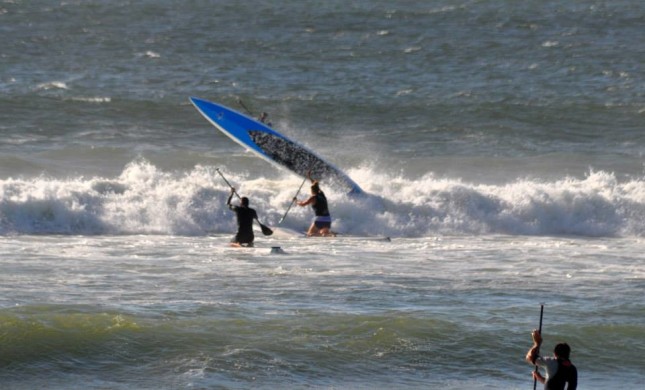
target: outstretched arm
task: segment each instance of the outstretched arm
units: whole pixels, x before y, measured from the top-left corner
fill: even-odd
[[[314,204],[316,200],[316,196],[312,196],[306,200],[301,202],[296,200],[298,199],[294,197],[294,199],[299,206],[304,206],[302,207],[312,204]]]

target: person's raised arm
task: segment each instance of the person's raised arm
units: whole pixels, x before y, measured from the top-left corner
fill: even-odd
[[[235,193],[235,190],[232,186],[231,188],[231,192],[227,200],[226,204],[227,204],[229,208],[232,208],[231,202],[232,198]]]
[[[533,330],[532,335],[533,342],[533,346],[529,350],[526,355],[526,361],[529,363],[534,365],[537,358],[542,341],[542,338],[539,330]]]
[[[316,181],[311,177],[311,169],[307,171],[307,177],[310,181],[312,184]]]

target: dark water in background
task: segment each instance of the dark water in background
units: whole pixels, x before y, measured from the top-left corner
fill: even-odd
[[[54,388],[203,387],[378,387],[522,388],[528,370],[520,363],[538,299],[546,300],[560,320],[556,333],[576,343],[589,388],[634,387],[643,380],[643,237],[645,233],[645,69],[645,4],[639,1],[588,2],[584,1],[283,2],[155,1],[4,1],[0,3],[0,227],[3,238],[2,360],[0,379],[15,388],[40,387],[48,381]],[[379,201],[363,205],[328,187],[336,229],[349,234],[393,236],[393,245],[340,243],[330,251],[325,244],[292,243],[291,257],[266,257],[266,249],[243,255],[222,248],[234,226],[224,205],[227,189],[214,170],[219,166],[272,226],[278,222],[301,180],[264,163],[210,126],[187,101],[193,95],[238,108],[238,98],[255,112],[268,111],[275,128],[332,161]],[[285,226],[300,231],[309,224],[309,210],[293,210]],[[623,354],[608,362],[593,358],[618,349]],[[443,357],[459,364],[441,370]],[[232,341],[229,336],[239,328],[247,331]],[[235,279],[237,288],[227,286],[225,275]],[[610,340],[592,346],[586,339]],[[484,363],[488,356],[503,367]],[[617,370],[625,383],[615,382]]]
[[[236,107],[238,96],[255,111],[269,111],[277,127],[347,168],[370,162],[389,172],[403,170],[412,177],[429,171],[473,178],[483,175],[510,179],[535,173],[544,176],[584,175],[589,168],[639,177],[643,175],[643,46],[642,39],[643,5],[635,1],[599,2],[405,2],[327,2],[318,5],[306,2],[260,2],[83,1],[4,3],[2,17],[2,127],[7,155],[59,151],[69,158],[87,151],[90,146],[109,149],[119,159],[101,158],[98,167],[110,166],[118,173],[133,154],[151,157],[177,150],[196,153],[203,159],[236,146],[206,125],[187,103],[187,96],[199,96]],[[14,167],[3,174],[39,173],[49,162],[46,157],[41,164]],[[511,171],[505,175],[489,173],[479,167],[494,163]],[[359,155],[340,145],[361,147]],[[90,168],[76,167],[85,174]]]

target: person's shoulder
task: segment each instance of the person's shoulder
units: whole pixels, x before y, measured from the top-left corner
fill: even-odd
[[[541,359],[544,363],[544,366],[548,367],[552,370],[556,370],[559,364],[557,358],[550,356],[552,357],[541,357],[537,359]]]
[[[551,357],[546,357],[538,355],[535,359],[534,365],[535,364],[540,366],[544,366],[550,364],[555,361],[557,365],[557,361]]]
[[[563,363],[565,366],[570,367],[574,370],[576,370],[576,366],[569,360],[568,360],[564,363]]]

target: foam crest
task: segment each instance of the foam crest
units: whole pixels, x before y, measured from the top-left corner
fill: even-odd
[[[53,81],[49,82],[38,84],[36,88],[39,90],[43,90],[60,89],[65,90],[69,89],[68,85],[65,82],[61,81]]]
[[[370,194],[364,197],[353,197],[321,184],[328,197],[334,222],[333,229],[346,234],[404,237],[420,237],[441,234],[476,234],[615,236],[645,236],[645,181],[640,178],[620,182],[612,173],[592,172],[582,179],[565,177],[551,182],[525,179],[502,185],[486,185],[469,183],[457,178],[437,178],[431,173],[415,180],[367,168],[347,172]],[[199,235],[214,233],[232,233],[235,229],[235,220],[225,204],[230,191],[213,166],[198,166],[187,172],[164,172],[145,160],[137,160],[127,165],[117,178],[81,177],[63,180],[40,177],[33,179],[8,179],[0,181],[0,234],[132,234]],[[271,226],[278,225],[302,180],[289,174],[276,178],[254,177],[247,173],[222,168],[222,172],[242,196],[248,196],[263,222]],[[314,215],[310,209],[294,205],[280,226],[304,232]],[[298,199],[305,200],[310,191],[306,183]]]

